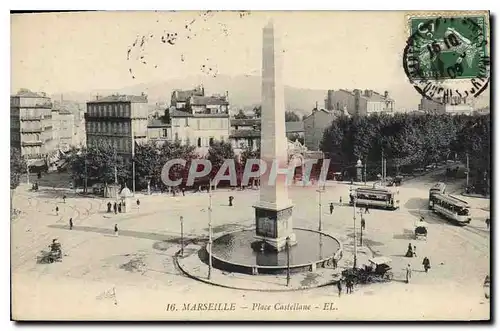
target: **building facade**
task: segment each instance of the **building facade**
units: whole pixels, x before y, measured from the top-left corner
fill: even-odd
[[[330,111],[322,109],[313,109],[313,112],[303,120],[304,130],[304,145],[310,150],[315,151],[319,150],[321,140],[322,140],[325,129],[329,127],[338,114],[334,111]]]
[[[59,111],[58,115],[59,131],[58,129],[59,144],[59,148],[65,151],[69,149],[72,146],[76,146],[77,144],[76,134],[75,117],[73,113],[67,110],[63,109]]]
[[[177,140],[183,144],[191,145],[196,147],[196,152],[200,155],[206,155],[211,144],[215,141],[228,141],[229,137],[229,110],[230,110],[227,92],[224,96],[219,95],[207,96],[204,95],[204,88],[200,86],[192,90],[176,90],[172,93],[171,104],[169,111],[170,127],[162,128],[166,130],[167,137],[172,140]],[[155,130],[151,126],[153,136]]]
[[[330,111],[342,111],[346,110],[350,115],[366,116],[375,113],[394,113],[395,109],[395,101],[389,97],[388,91],[385,91],[383,95],[372,90],[363,90],[356,89],[352,91],[341,89],[339,90],[329,90],[327,93],[327,98],[325,101],[325,108]]]
[[[473,114],[473,106],[467,103],[469,100],[466,98],[462,98],[458,96],[454,96],[452,99],[447,102],[443,102],[443,98],[429,99],[422,97],[419,106],[419,110],[423,111],[427,113],[441,114],[462,115],[460,114],[469,115]]]
[[[155,118],[151,118],[148,120],[147,135],[148,141],[154,141],[160,143],[164,141],[172,141],[172,132],[170,123],[166,123],[160,119]]]
[[[86,142],[88,146],[93,146],[104,143],[109,145],[116,149],[118,154],[129,156],[133,154],[135,143],[142,143],[147,141],[148,109],[147,104],[148,100],[146,95],[142,94],[141,96],[129,95],[113,95],[102,98],[96,96],[96,100],[87,102],[87,111],[85,115],[86,127]]]
[[[11,96],[11,146],[21,149],[21,155],[27,158],[29,166],[37,162],[42,164],[47,155],[53,152],[56,148],[56,144],[53,138],[52,107],[51,99],[43,93],[35,93],[26,89],[22,89],[15,95]]]
[[[261,130],[260,132],[261,122],[261,118],[233,119],[230,120],[231,128],[229,138],[236,155],[239,154],[246,149],[256,150],[260,147]],[[304,129],[303,122],[285,122],[287,138],[293,141],[297,138],[304,136]]]

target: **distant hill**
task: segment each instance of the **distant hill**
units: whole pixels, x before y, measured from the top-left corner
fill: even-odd
[[[66,100],[71,100],[85,102],[94,99],[96,94],[103,96],[115,93],[128,94],[140,94],[143,92],[147,94],[150,103],[170,103],[171,92],[175,89],[189,89],[203,82],[206,94],[223,94],[227,91],[229,95],[229,100],[232,108],[236,113],[239,109],[250,110],[255,106],[260,104],[261,98],[261,78],[258,76],[252,76],[242,75],[233,77],[229,76],[220,75],[215,78],[208,79],[200,76],[192,76],[181,79],[177,79],[161,82],[142,84],[111,90],[99,90],[76,92],[64,92],[62,97]],[[317,90],[307,89],[285,86],[285,96],[286,110],[291,110],[301,114],[309,114],[317,102],[321,108],[324,106],[324,100],[326,97],[326,90]],[[62,94],[53,94],[52,98],[59,100]]]

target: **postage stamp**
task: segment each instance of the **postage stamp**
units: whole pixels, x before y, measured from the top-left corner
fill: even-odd
[[[408,15],[409,36],[403,55],[403,67],[408,78],[418,92],[424,97],[442,103],[450,103],[457,99],[470,100],[480,95],[488,87],[490,71],[489,42],[489,17],[487,12],[479,12],[465,15],[458,13],[445,13],[436,16],[418,14]]]

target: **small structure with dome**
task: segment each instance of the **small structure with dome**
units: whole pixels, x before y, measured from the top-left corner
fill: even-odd
[[[122,204],[122,212],[129,212],[131,209],[131,199],[133,196],[132,192],[125,186],[121,191],[119,195],[119,198]]]

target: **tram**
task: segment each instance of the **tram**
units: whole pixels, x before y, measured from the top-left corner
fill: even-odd
[[[430,204],[432,210],[443,217],[456,223],[463,226],[470,223],[471,221],[469,206],[467,202],[456,197],[449,195],[437,193],[432,195],[429,201],[429,206]]]
[[[354,192],[350,194],[350,205],[354,205],[354,199],[356,199],[356,206],[374,207],[383,208],[391,210],[395,210],[399,208],[399,202],[398,197],[396,193],[388,189],[384,188],[357,188]]]
[[[445,194],[446,187],[445,183],[439,182],[438,181],[429,191],[429,204],[428,208],[431,209],[432,209],[431,200],[433,194]]]

